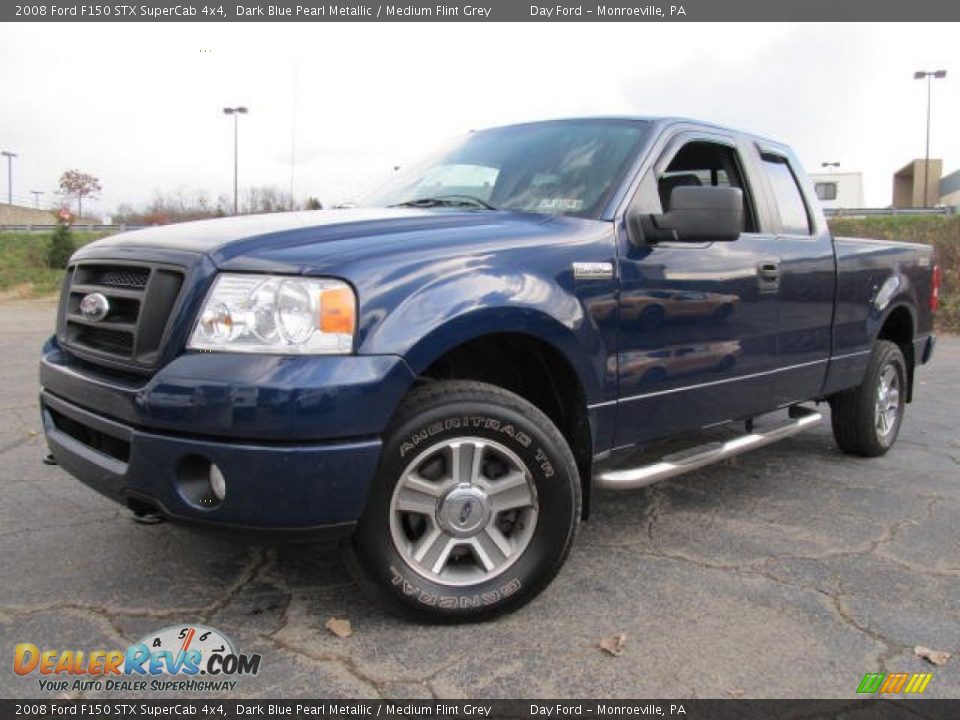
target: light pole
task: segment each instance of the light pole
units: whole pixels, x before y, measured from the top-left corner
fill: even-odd
[[[831,173],[836,169],[840,168],[840,163],[837,161],[825,161],[821,163],[821,166],[825,168],[829,168]]]
[[[8,204],[12,206],[12,159],[17,157],[17,154],[5,150],[0,152],[0,155],[7,158],[8,170]]]
[[[39,199],[40,195],[44,194],[44,191],[29,190],[29,192],[34,195],[35,201],[35,209],[39,210]]]
[[[930,130],[931,100],[931,82],[933,78],[942,79],[946,77],[946,70],[938,70],[934,71],[916,71],[913,78],[918,80],[927,79],[927,106],[926,129],[925,162],[924,160],[924,187],[923,208],[928,207],[929,160]]]
[[[232,115],[234,120],[234,215],[238,215],[238,115],[247,113],[248,109],[242,105],[235,107],[227,107],[223,108],[223,112],[227,115]]]

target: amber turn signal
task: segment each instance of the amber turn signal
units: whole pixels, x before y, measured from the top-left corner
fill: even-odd
[[[320,301],[320,330],[325,333],[342,334],[352,334],[355,327],[356,314],[353,293],[349,288],[339,287],[321,291]]]

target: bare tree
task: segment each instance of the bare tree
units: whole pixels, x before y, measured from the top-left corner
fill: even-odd
[[[155,191],[151,200],[143,205],[121,204],[113,215],[114,222],[131,225],[160,225],[232,215],[233,207],[232,198],[221,194],[214,201],[206,191],[180,188],[172,192]],[[311,198],[305,203],[292,199],[289,193],[272,186],[246,188],[241,198],[240,209],[242,214],[287,212],[291,209],[298,210],[306,206],[312,208],[323,208],[318,200]]]
[[[59,186],[61,194],[67,197],[76,198],[78,203],[78,217],[82,217],[82,201],[84,197],[91,197],[102,190],[99,179],[93,175],[74,169],[64,171],[59,180]]]
[[[294,201],[289,193],[272,186],[263,186],[259,187],[252,187],[245,189],[240,205],[240,214],[271,213],[282,212],[300,209],[300,204]]]
[[[172,193],[154,192],[153,198],[143,206],[138,207],[128,204],[119,206],[114,216],[118,223],[134,224],[159,225],[224,216],[232,206],[232,201],[225,196],[220,196],[214,201],[210,199],[210,195],[204,190],[190,190],[181,188]]]

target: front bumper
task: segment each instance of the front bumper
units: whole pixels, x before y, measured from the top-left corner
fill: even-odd
[[[41,410],[44,430],[51,453],[63,469],[104,495],[139,512],[152,512],[180,522],[293,536],[348,533],[362,513],[380,456],[382,430],[414,378],[400,358],[351,356],[310,358],[240,357],[209,353],[180,357],[148,379],[109,377],[79,362],[51,341],[45,348],[41,366]],[[216,464],[226,480],[226,495],[219,501],[197,487],[209,488],[209,465]]]
[[[149,511],[175,521],[232,529],[273,532],[294,535],[348,533],[362,512],[379,457],[380,439],[328,443],[271,445],[183,438],[138,430],[84,410],[45,391],[41,395],[43,424],[49,448],[61,468],[102,494],[139,512]],[[221,502],[208,506],[190,491],[191,485],[210,463],[216,463],[226,480],[227,493]]]

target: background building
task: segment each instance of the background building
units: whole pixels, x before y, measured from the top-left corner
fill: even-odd
[[[949,207],[960,207],[960,170],[957,170],[952,173],[942,178],[939,187],[939,203]]]
[[[894,174],[893,181],[893,198],[892,205],[896,208],[908,208],[933,207],[940,203],[940,184],[942,172],[942,160],[931,158],[926,168],[927,177],[926,186],[924,180],[924,172],[925,160],[921,159],[914,160],[903,167]],[[924,188],[928,197],[924,198]]]
[[[815,187],[816,194],[824,209],[839,209],[860,208],[864,207],[864,198],[862,172],[838,172],[837,173],[815,174],[810,175]]]

